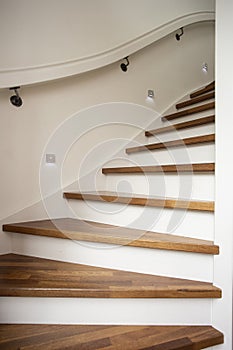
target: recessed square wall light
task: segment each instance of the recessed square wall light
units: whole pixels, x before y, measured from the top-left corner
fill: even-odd
[[[149,89],[148,92],[148,97],[150,98],[154,98],[154,90]]]
[[[203,63],[202,67],[202,71],[205,73],[209,72],[208,71],[208,64],[207,63]]]

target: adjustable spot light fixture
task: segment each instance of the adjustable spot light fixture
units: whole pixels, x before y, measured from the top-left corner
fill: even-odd
[[[178,32],[175,36],[176,40],[179,41],[180,41],[180,37],[184,34],[183,28],[184,27],[180,28],[181,32],[179,35]]]
[[[122,63],[120,66],[121,70],[124,72],[128,71],[127,70],[127,68],[129,64],[128,56],[123,59],[126,60],[126,63]]]
[[[18,107],[22,106],[23,102],[20,96],[19,95],[18,91],[17,90],[21,87],[13,87],[8,90],[14,90],[15,94],[14,96],[13,94],[10,98],[10,101],[12,104],[13,105],[17,107]]]

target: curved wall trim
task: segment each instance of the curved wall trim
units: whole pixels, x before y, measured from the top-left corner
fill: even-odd
[[[100,53],[81,58],[48,64],[35,66],[11,69],[0,69],[0,88],[6,88],[18,85],[28,85],[53,80],[78,74],[105,66],[117,61],[147,46],[171,33],[179,28],[198,22],[211,21],[215,20],[215,11],[201,11],[191,14],[181,16],[142,35],[136,38],[110,49]]]

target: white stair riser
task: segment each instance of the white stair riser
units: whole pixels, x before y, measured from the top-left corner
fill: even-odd
[[[108,244],[79,241],[73,241],[66,239],[61,239],[18,234],[12,234],[12,240],[13,252],[19,254],[34,256],[62,261],[96,266],[116,269],[149,274],[191,279],[208,282],[211,282],[213,278],[213,255],[172,251],[144,248],[113,245]]]
[[[130,159],[131,163],[138,166],[143,165],[149,165],[172,164],[199,163],[208,162],[215,162],[215,147],[213,143],[209,144],[195,145],[180,147],[176,147],[167,149],[163,149],[154,151],[146,151],[128,154],[126,158]]]
[[[105,190],[112,191],[124,192],[141,194],[150,196],[152,195],[164,197],[185,197],[200,200],[205,200],[214,201],[214,175],[208,174],[187,174],[182,173],[178,174],[111,174],[105,175],[106,181]]]
[[[109,324],[160,325],[162,324],[167,325],[171,324],[176,325],[181,324],[186,325],[211,324],[211,300],[207,299],[113,299],[65,298],[28,298],[6,297],[0,297],[0,323],[10,323],[65,324]]]
[[[94,201],[69,200],[70,213],[76,218],[93,221],[122,226],[165,233],[171,233],[183,236],[210,240],[214,240],[214,213],[210,212],[196,211],[177,209],[171,209],[151,207],[144,207],[140,206],[115,203],[106,203]]]

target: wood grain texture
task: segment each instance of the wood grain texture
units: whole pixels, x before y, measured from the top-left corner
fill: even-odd
[[[212,102],[205,104],[187,109],[181,111],[166,115],[161,118],[162,121],[168,121],[182,117],[187,116],[205,111],[216,108],[215,107],[215,102]]]
[[[174,147],[180,147],[196,145],[200,145],[215,142],[215,134],[207,134],[209,135],[197,136],[188,138],[172,140],[173,141],[168,141],[157,143],[150,144],[139,146],[131,147],[126,149],[126,153],[128,154],[146,151],[152,151],[164,149],[168,149]]]
[[[215,92],[213,91],[211,92],[203,95],[197,96],[199,97],[194,98],[181,102],[177,104],[176,103],[176,108],[179,109],[187,107],[191,105],[193,105],[207,100],[215,98]]]
[[[207,93],[215,89],[215,81],[214,81],[209,84],[205,86],[205,87],[193,92],[193,93],[190,94],[190,98],[195,98],[199,96]]]
[[[97,192],[65,192],[64,196],[66,199],[99,201],[115,203],[120,203],[130,205],[136,205],[154,207],[159,207],[163,208],[191,210],[207,211],[214,212],[214,202],[206,201],[197,201],[177,199],[167,198],[162,198],[153,196],[133,195],[128,195],[125,193],[120,194],[115,192],[103,191]]]
[[[159,173],[177,173],[175,174],[184,173],[214,173],[215,168],[215,164],[213,163],[198,163],[194,164],[174,164],[170,165],[148,166],[138,166],[128,167],[130,166],[125,167],[103,168],[102,171],[103,174],[136,174]]]
[[[209,116],[193,120],[176,124],[170,125],[166,127],[159,128],[151,130],[145,132],[145,136],[149,137],[155,135],[173,131],[191,128],[200,126],[212,123],[216,122],[215,121],[215,115],[210,115],[212,116]]]
[[[11,254],[0,255],[0,296],[31,297],[39,297],[106,298],[221,298],[221,290],[210,283],[201,282],[183,279],[157,276],[96,267],[70,263],[61,262],[33,257]]]
[[[68,218],[63,219],[43,220],[3,225],[3,231],[57,238],[68,239],[83,241],[105,243],[138,247],[157,249],[170,250],[200,253],[211,254],[219,254],[219,246],[214,245],[212,241],[203,240],[186,237],[147,231],[116,226],[99,223]]]
[[[176,350],[198,350],[224,343],[223,334],[211,326],[185,326],[181,325],[175,326],[140,326],[118,325],[116,326],[108,325],[38,325],[25,324],[20,325],[12,324],[0,324],[0,349],[9,350],[62,350],[66,349],[85,350]]]

